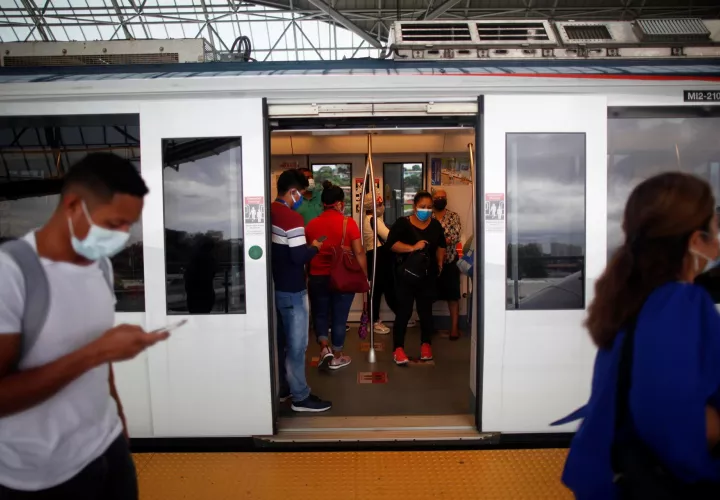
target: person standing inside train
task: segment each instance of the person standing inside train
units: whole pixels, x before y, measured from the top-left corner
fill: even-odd
[[[306,282],[305,265],[322,249],[323,243],[313,239],[311,245],[307,245],[303,220],[296,210],[304,202],[300,191],[302,182],[300,173],[295,170],[287,170],[277,178],[277,197],[271,206],[272,240],[272,271],[274,283],[275,304],[277,315],[277,334],[279,367],[281,384],[280,397],[282,402],[292,397],[292,410],[298,412],[323,412],[331,409],[331,403],[323,400],[312,394],[306,380],[305,369],[305,356],[308,344],[309,328],[309,312]]]
[[[336,370],[351,364],[351,358],[343,353],[348,317],[355,294],[338,292],[330,289],[330,274],[334,248],[341,246],[350,248],[366,276],[367,272],[366,255],[364,251],[358,226],[352,218],[345,216],[345,194],[342,188],[335,186],[330,186],[323,189],[322,200],[325,209],[322,215],[312,220],[306,229],[308,238],[317,239],[325,237],[324,247],[310,260],[308,286],[317,339],[321,350],[318,368]]]
[[[439,221],[443,228],[447,245],[444,264],[437,282],[437,293],[436,300],[447,301],[451,322],[451,327],[449,337],[451,341],[460,339],[459,328],[460,273],[457,263],[458,259],[457,246],[460,242],[462,229],[459,215],[447,208],[447,192],[442,189],[436,189],[433,193],[433,218]]]
[[[313,178],[312,171],[308,168],[301,168],[296,171],[302,174],[306,182],[302,187],[301,192],[304,200],[297,211],[303,218],[306,228],[310,221],[322,214],[323,208],[321,198],[323,190],[323,186],[316,184]]]
[[[168,332],[145,332],[140,326],[122,325],[114,327],[116,301],[112,288],[112,267],[109,258],[121,251],[128,241],[130,228],[140,217],[148,189],[132,162],[109,153],[89,154],[70,168],[61,188],[59,204],[44,226],[19,240],[6,243],[0,255],[0,499],[89,500],[138,500],[136,472],[129,451],[125,421],[113,378],[112,363],[132,359],[147,348],[167,338]],[[26,303],[26,296],[47,295],[47,304]],[[45,316],[44,324],[33,324],[37,316]],[[37,292],[45,285],[47,292]]]
[[[433,360],[431,344],[434,331],[432,305],[436,292],[437,277],[441,272],[445,261],[446,241],[442,224],[432,217],[433,199],[428,191],[418,191],[413,200],[413,214],[399,219],[392,225],[386,244],[396,256],[396,274],[395,289],[396,315],[393,327],[393,357],[396,364],[405,366],[409,360],[405,352],[405,335],[415,302],[420,319],[421,339],[420,359],[426,361]]]
[[[707,291],[693,283],[696,277],[715,266],[720,256],[716,207],[710,186],[700,178],[680,173],[667,173],[648,179],[635,188],[626,204],[623,221],[625,242],[614,254],[604,272],[597,281],[586,324],[597,350],[589,403],[558,423],[565,423],[580,418],[584,419],[572,443],[562,479],[579,500],[610,499],[643,499],[720,498],[720,458],[712,453],[720,441],[720,317]]]
[[[385,243],[389,235],[389,230],[383,221],[384,206],[383,199],[380,195],[376,196],[372,193],[366,193],[364,200],[365,214],[363,220],[363,236],[368,268],[368,278],[372,279],[373,260],[375,256],[376,264],[376,269],[372,291],[372,295],[368,294],[370,304],[375,322],[374,329],[376,333],[384,335],[390,333],[390,329],[381,321],[380,314],[381,303],[388,277],[390,255],[387,253]],[[373,216],[373,204],[376,204],[377,221]],[[377,246],[375,245],[374,228],[377,228]],[[391,306],[391,299],[387,305]]]

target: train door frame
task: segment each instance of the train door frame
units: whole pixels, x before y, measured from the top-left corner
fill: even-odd
[[[433,128],[427,125],[433,123],[441,124],[438,128],[443,128],[441,119],[456,118],[475,132],[474,163],[474,186],[475,209],[473,229],[475,242],[482,233],[484,221],[479,213],[483,190],[483,166],[484,96],[480,95],[473,101],[465,100],[458,103],[422,103],[428,110],[437,109],[424,114],[419,112],[408,114],[408,103],[389,103],[386,110],[379,104],[344,104],[341,112],[338,105],[328,105],[330,111],[324,117],[321,104],[268,104],[264,110],[266,141],[265,173],[266,189],[270,190],[271,170],[270,136],[276,131],[291,131],[295,125],[297,131],[319,128],[316,124],[339,117],[346,128],[357,127],[380,128],[396,119],[395,128]],[[475,266],[476,274],[473,279],[471,305],[473,323],[470,327],[474,346],[471,350],[469,387],[475,402],[468,412],[473,417],[475,430],[482,434],[483,394],[483,367],[484,323],[478,320],[482,313],[483,301],[482,266]],[[271,318],[269,334],[271,347],[270,358],[273,372],[271,378],[273,401],[273,434],[278,434],[278,406],[275,400],[278,388],[274,324]],[[268,279],[272,281],[271,270],[271,246],[268,242]],[[371,110],[353,113],[353,105]],[[482,263],[483,253],[481,244],[477,254]],[[453,114],[453,105],[461,110]],[[272,229],[268,219],[268,235]],[[394,114],[392,108],[398,109]],[[265,198],[270,201],[269,195]]]

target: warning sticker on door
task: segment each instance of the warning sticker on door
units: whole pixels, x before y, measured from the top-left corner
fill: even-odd
[[[246,234],[261,234],[264,232],[265,220],[265,212],[264,197],[259,196],[257,197],[245,197],[244,216]]]
[[[504,193],[486,193],[484,206],[485,218],[485,232],[502,232],[505,227],[505,197]]]

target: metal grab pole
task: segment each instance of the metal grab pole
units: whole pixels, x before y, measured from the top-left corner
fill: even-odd
[[[368,362],[372,364],[376,363],[377,359],[374,344],[374,327],[375,319],[373,315],[372,303],[375,284],[377,253],[377,209],[376,196],[374,182],[374,170],[372,162],[372,136],[368,133],[368,152],[360,202],[361,206],[361,238],[364,246],[364,219],[366,210],[364,204],[368,178],[370,178],[371,189],[373,194],[373,219],[374,223],[371,228],[373,232],[373,243],[372,276],[367,276],[370,280],[370,301],[368,301],[369,315],[369,320],[370,342],[368,354]]]

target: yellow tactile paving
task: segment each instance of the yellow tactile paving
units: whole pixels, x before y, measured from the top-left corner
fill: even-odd
[[[140,488],[140,500],[224,500],[247,499],[310,500],[329,498],[364,500],[445,498],[453,500],[468,499],[572,499],[571,495],[561,484],[559,479],[567,450],[507,450],[501,451],[376,452],[175,454],[154,454],[136,455]]]

